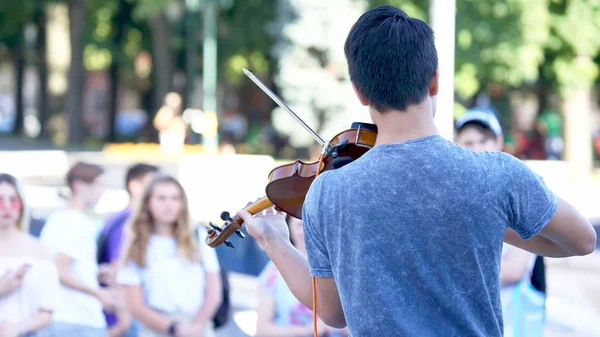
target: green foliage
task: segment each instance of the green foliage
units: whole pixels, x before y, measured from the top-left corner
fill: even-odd
[[[231,7],[221,10],[219,20],[220,24],[219,33],[219,64],[220,74],[225,74],[225,80],[230,83],[238,83],[243,77],[242,67],[247,68],[258,76],[269,74],[271,69],[270,65],[273,61],[270,55],[269,50],[273,40],[266,32],[268,23],[275,19],[275,12],[276,0],[245,0],[243,1],[234,1]]]
[[[429,1],[399,0],[369,0],[369,8],[374,8],[383,5],[390,5],[395,6],[401,9],[406,12],[409,16],[417,18],[427,22],[429,18]]]
[[[45,3],[59,2],[56,0],[45,1],[41,0],[28,0],[26,1],[6,0],[0,2],[0,47],[4,46],[8,49],[13,48],[19,44],[23,38],[23,30],[26,25],[32,21],[34,12],[37,8],[45,6]]]
[[[542,71],[552,82],[552,86],[558,89],[563,96],[567,96],[573,91],[590,87],[598,78],[599,71],[597,62],[594,62],[594,58],[598,57],[600,48],[600,2],[596,0],[550,0],[549,10],[551,14],[551,30],[552,36],[545,45],[548,62],[542,67]]]
[[[550,16],[546,8],[548,0],[508,0],[494,3],[480,0],[457,0],[456,31],[456,76],[455,81],[457,93],[466,99],[474,94],[479,88],[479,82],[491,82],[512,87],[519,86],[524,83],[532,83],[538,79],[538,68],[543,59],[543,45],[549,37]]]
[[[139,20],[145,20],[158,13],[165,9],[171,3],[177,2],[179,0],[134,0],[135,8],[133,14],[134,19]]]
[[[102,70],[107,69],[116,57],[113,57],[120,52],[120,46],[114,44],[113,38],[115,34],[116,27],[113,24],[112,19],[117,13],[119,5],[118,0],[88,0],[87,22],[85,35],[84,60],[84,68],[89,71]]]

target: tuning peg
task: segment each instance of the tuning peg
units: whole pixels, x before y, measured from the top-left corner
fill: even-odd
[[[224,241],[224,244],[229,247],[231,248],[235,248],[235,246],[228,241]]]
[[[211,222],[209,222],[210,227],[211,227],[216,230],[220,232],[223,230],[218,226],[215,224]]]
[[[240,238],[244,239],[245,237],[245,236],[241,231],[237,230],[235,232]]]
[[[211,229],[207,228],[206,231],[207,229],[207,234],[209,238],[213,238],[217,235],[215,230],[213,229]]]
[[[230,213],[226,211],[225,211],[220,214],[220,218],[224,221],[232,221],[234,220],[230,217]]]

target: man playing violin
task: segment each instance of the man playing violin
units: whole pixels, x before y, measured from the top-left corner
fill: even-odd
[[[274,212],[252,216],[246,211],[237,212],[246,224],[249,233],[259,241],[275,264],[296,297],[310,309],[313,303],[311,275],[316,278],[317,313],[326,324],[338,328],[348,327],[351,336],[414,336],[423,337],[456,336],[492,337],[503,336],[499,273],[503,241],[539,255],[561,257],[590,254],[596,245],[596,235],[590,223],[568,203],[552,193],[541,178],[513,156],[500,152],[475,153],[440,137],[434,123],[435,97],[438,92],[438,62],[432,29],[425,23],[392,6],[382,6],[364,13],[352,28],[344,45],[351,79],[360,103],[369,107],[371,117],[378,130],[376,145],[357,160],[338,169],[324,172],[314,180],[306,197],[302,213],[308,260],[290,245],[288,229],[283,214]]]

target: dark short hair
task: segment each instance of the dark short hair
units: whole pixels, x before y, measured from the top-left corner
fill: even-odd
[[[91,183],[102,174],[105,172],[104,168],[99,165],[81,161],[79,161],[72,166],[67,173],[66,178],[67,183],[68,187],[72,190],[72,186],[73,182],[77,180],[82,181],[87,183]]]
[[[363,14],[353,26],[345,42],[344,51],[347,59],[350,78],[360,94],[364,97],[373,108],[380,112],[385,112],[391,109],[404,110],[410,105],[420,103],[427,96],[431,81],[438,66],[438,60],[433,31],[429,25],[418,19],[410,17],[401,9],[388,5],[384,5],[371,10]]]
[[[474,121],[472,122],[468,122],[464,124],[461,128],[457,129],[457,135],[459,135],[464,131],[469,128],[473,128],[483,135],[485,140],[491,139],[496,140],[497,138],[497,134],[490,127],[486,126],[481,123]]]
[[[143,163],[138,163],[129,167],[126,173],[125,185],[127,190],[129,192],[129,183],[132,181],[141,179],[150,173],[154,173],[159,171],[158,167],[154,165]]]

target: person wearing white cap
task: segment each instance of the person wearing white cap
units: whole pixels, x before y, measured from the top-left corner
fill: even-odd
[[[476,109],[466,111],[456,123],[456,137],[455,142],[460,145],[475,151],[499,151],[503,149],[504,143],[502,128],[496,116],[491,111]]]

